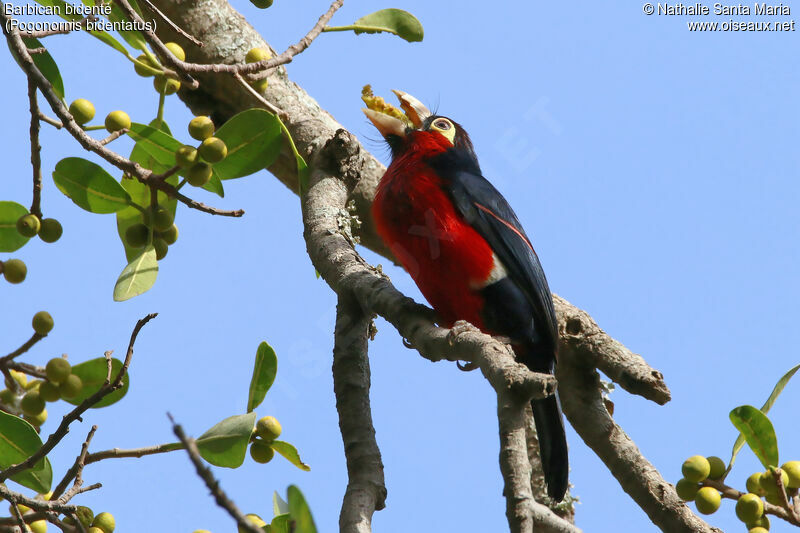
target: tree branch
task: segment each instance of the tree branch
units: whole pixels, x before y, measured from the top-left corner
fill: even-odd
[[[560,341],[558,366],[556,370],[563,410],[571,424],[588,446],[600,457],[628,495],[643,509],[657,527],[666,532],[672,533],[681,532],[701,533],[720,532],[696,516],[677,495],[674,486],[665,481],[658,471],[641,453],[635,444],[614,421],[606,409],[601,393],[599,377],[596,370],[587,364],[585,358],[574,348],[570,339],[562,336]]]
[[[531,485],[531,466],[528,458],[526,429],[530,414],[525,404],[521,403],[507,391],[497,391],[498,401],[498,415],[500,439],[500,466],[504,481],[504,494],[507,505],[506,513],[511,533],[528,533],[534,531],[558,533],[576,533],[582,531],[557,515],[548,507],[534,500]]]
[[[0,358],[0,366],[5,366],[14,359],[20,355],[26,352],[38,342],[47,335],[41,335],[35,332],[31,337],[31,338],[18,348],[12,352]]]
[[[211,471],[204,463],[200,455],[194,440],[186,436],[181,426],[176,423],[170,414],[169,417],[173,425],[173,431],[185,448],[196,470],[198,475],[205,483],[218,505],[227,511],[228,513],[237,523],[239,530],[243,530],[249,533],[263,533],[262,529],[250,522],[234,503],[225,493]]]
[[[368,354],[368,338],[371,321],[368,315],[364,314],[357,302],[340,298],[338,305],[334,342],[333,376],[339,422],[347,464],[349,481],[343,500],[339,521],[340,533],[371,533],[372,513],[385,507],[386,491],[381,455],[376,441],[370,406],[370,372]]]
[[[139,332],[145,324],[158,314],[152,313],[139,320],[133,330],[130,340],[125,360],[122,367],[112,383],[105,382],[100,389],[64,416],[56,431],[50,435],[45,443],[33,454],[27,459],[0,472],[0,483],[20,472],[30,468],[47,455],[66,435],[69,431],[69,425],[80,418],[82,414],[106,396],[122,386],[122,380],[130,364],[133,353],[134,344]]]
[[[143,168],[137,163],[123,157],[105,147],[102,142],[91,137],[74,120],[65,105],[55,93],[50,83],[34,63],[17,30],[6,31],[9,19],[3,6],[0,10],[0,22],[10,47],[19,58],[19,64],[28,77],[36,86],[48,102],[51,108],[60,120],[63,126],[79,143],[83,148],[98,155],[111,164],[149,186],[160,190],[191,208],[211,214],[236,217],[242,216],[244,212],[240,210],[231,211],[221,210],[207,206],[183,195],[176,188],[162,180],[156,179],[149,179],[154,175],[151,170]]]
[[[470,326],[460,325],[452,330],[437,328],[432,321],[432,311],[401,295],[382,274],[369,266],[354,250],[349,235],[349,214],[345,207],[348,196],[348,186],[358,174],[360,150],[347,132],[341,130],[326,144],[315,159],[307,195],[303,203],[304,233],[310,258],[323,278],[339,295],[340,299],[355,298],[365,313],[377,313],[387,319],[424,356],[432,360],[465,360],[476,363],[497,392],[501,427],[501,468],[505,481],[509,523],[513,532],[532,532],[535,515],[538,526],[548,531],[578,531],[575,527],[532,499],[525,433],[524,406],[532,397],[544,397],[554,392],[554,381],[551,376],[533,373],[514,361],[513,352],[500,342]]]
[[[37,90],[36,86],[30,78],[28,78],[28,92],[30,111],[31,117],[30,126],[31,161],[33,173],[33,190],[32,201],[30,212],[35,215],[40,219],[42,218],[41,205],[42,176],[41,169],[41,156],[40,158],[41,146],[39,140],[40,123],[39,120],[39,110],[37,98]]]

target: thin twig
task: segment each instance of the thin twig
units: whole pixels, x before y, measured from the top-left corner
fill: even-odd
[[[37,498],[31,498],[11,490],[4,484],[0,482],[0,497],[8,501],[13,501],[26,506],[37,512],[46,513],[55,513],[66,514],[76,511],[75,505],[66,505],[61,503],[56,500],[45,500]],[[0,524],[4,525],[8,525],[9,521],[4,521],[4,519],[0,519]]]
[[[145,456],[166,453],[183,449],[182,443],[167,443],[153,446],[131,449],[121,449],[117,448],[91,453],[86,456],[83,464],[86,466],[104,460],[110,459],[133,458],[140,458]],[[68,470],[53,492],[55,497],[64,491],[69,483],[76,475],[78,466],[76,464]]]
[[[172,416],[168,414],[168,416],[173,425],[173,430],[176,435],[184,446],[191,460],[194,465],[198,475],[205,483],[218,505],[227,511],[230,516],[237,522],[239,529],[252,533],[264,533],[261,529],[253,523],[249,521],[222,489],[218,481],[214,477],[210,469],[206,466],[201,458],[194,439],[188,438],[180,425],[175,422]]]
[[[97,429],[97,425],[93,425],[86,438],[81,448],[81,450],[70,470],[75,472],[73,487],[65,493],[66,488],[66,484],[62,485],[61,482],[52,492],[51,499],[57,499],[63,503],[67,503],[72,497],[76,495],[83,483],[82,473],[88,451],[89,445]]]
[[[160,174],[153,174],[150,179],[163,181],[180,171],[181,167],[179,165],[175,165],[166,171]]]
[[[253,80],[263,79],[268,75],[268,71],[278,66],[290,63],[295,56],[303,52],[320,34],[335,13],[342,5],[344,0],[335,0],[310,31],[298,42],[276,57],[249,64],[198,64],[185,62],[178,59],[167,49],[154,32],[145,28],[142,32],[144,37],[153,48],[162,56],[167,65],[180,72],[189,83],[190,88],[197,87],[197,82],[189,75],[193,73],[205,73],[254,74]],[[126,0],[114,0],[132,21],[144,22]]]
[[[123,128],[123,129],[115,131],[105,138],[99,141],[101,145],[105,146],[117,139],[128,132],[128,128]]]
[[[41,146],[39,140],[40,123],[39,122],[39,110],[37,98],[37,89],[36,85],[31,78],[28,78],[28,93],[31,118],[30,123],[30,135],[31,159],[33,178],[33,188],[32,201],[30,212],[40,219],[42,218],[41,205],[42,176],[41,169]]]
[[[800,526],[800,515],[794,516],[792,510],[764,501],[763,504],[765,514],[773,515],[794,525]],[[737,502],[745,493],[727,485],[723,481],[717,480],[707,479],[702,482],[702,485],[712,487],[719,491],[723,497]]]
[[[177,33],[181,35],[198,47],[203,47],[204,44],[188,33],[181,28],[165,15],[149,0],[142,0],[148,9],[159,16],[163,20]]]
[[[17,502],[12,500],[10,506],[15,519],[17,523],[20,527],[22,531],[25,531],[26,525],[21,511],[18,506]]]
[[[26,374],[30,376],[42,379],[46,379],[46,372],[44,367],[33,365],[26,363],[18,362],[14,361],[9,363],[5,365],[8,369],[12,369]]]
[[[236,80],[252,95],[264,106],[271,112],[283,120],[285,121],[286,113],[278,108],[273,104],[265,99],[263,95],[257,91],[237,72],[233,73],[233,75]]]
[[[58,129],[62,129],[63,127],[63,123],[46,115],[40,111],[39,114],[39,118],[40,120],[49,124],[53,126]]]
[[[66,435],[69,431],[69,426],[75,421],[86,411],[109,394],[122,387],[122,381],[130,364],[134,345],[137,336],[142,327],[158,314],[151,313],[138,321],[133,330],[125,360],[121,369],[111,384],[103,384],[100,389],[64,416],[56,431],[52,433],[41,447],[25,461],[11,466],[0,473],[0,483],[13,476],[31,467],[46,456]]]
[[[213,208],[189,198],[179,192],[171,185],[161,180],[148,180],[154,174],[151,170],[141,167],[138,163],[131,161],[108,149],[97,140],[88,135],[75,121],[62,101],[54,92],[51,84],[36,66],[16,30],[6,31],[8,18],[3,7],[0,11],[0,23],[10,46],[18,55],[20,65],[29,78],[33,79],[54,112],[61,120],[63,125],[81,145],[85,149],[93,152],[121,170],[134,177],[146,185],[154,187],[190,207],[210,214],[234,217],[239,217],[245,214],[243,210],[230,211]]]
[[[181,68],[182,61],[177,58],[156,35],[149,25],[147,25],[127,0],[113,0],[126,16],[129,20],[133,21],[139,25],[140,32],[146,40],[167,66],[172,67],[177,74],[178,79],[190,89],[195,89],[199,87],[198,81],[191,76],[186,69]]]
[[[31,338],[18,348],[12,352],[0,358],[0,366],[6,365],[15,358],[22,354],[26,352],[38,342],[47,335],[41,335],[35,332],[31,337]]]

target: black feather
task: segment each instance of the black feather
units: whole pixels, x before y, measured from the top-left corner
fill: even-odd
[[[506,200],[489,181],[484,178],[468,137],[458,125],[455,147],[430,159],[429,164],[443,180],[444,186],[460,214],[487,242],[507,271],[507,277],[484,288],[485,306],[483,316],[486,328],[491,332],[510,337],[519,361],[534,371],[553,374],[557,354],[557,320],[549,287],[538,257],[516,215]],[[558,395],[531,402],[539,442],[541,459],[549,496],[558,502],[562,500],[568,488],[568,456],[566,439]]]

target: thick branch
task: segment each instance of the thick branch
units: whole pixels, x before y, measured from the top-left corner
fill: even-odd
[[[337,309],[333,367],[334,388],[340,428],[344,445],[349,481],[343,500],[339,523],[341,533],[371,533],[372,513],[385,507],[386,491],[381,455],[376,441],[370,406],[370,372],[368,356],[368,339],[371,322],[370,317],[364,314],[357,302],[340,299]]]
[[[548,507],[534,500],[531,485],[531,466],[528,459],[526,430],[529,413],[525,406],[505,392],[500,391],[498,395],[498,417],[500,429],[500,466],[504,481],[504,494],[507,504],[506,513],[511,533],[527,533],[532,531],[554,533],[578,533],[579,529],[557,515]]]
[[[561,338],[557,372],[563,410],[573,427],[589,447],[600,457],[628,495],[643,509],[657,527],[666,532],[708,533],[717,531],[695,515],[677,495],[673,486],[664,480],[658,471],[641,453],[635,444],[614,421],[606,409],[600,390],[599,376],[595,370],[585,364],[585,359],[573,347],[569,339]]]
[[[355,251],[349,238],[349,215],[345,207],[348,181],[358,173],[359,150],[345,131],[339,131],[317,157],[303,209],[305,233],[308,251],[317,270],[342,299],[355,298],[365,314],[376,313],[383,316],[426,357],[432,360],[440,360],[448,356],[476,363],[497,392],[501,418],[501,467],[506,483],[509,523],[513,532],[530,532],[535,524],[547,531],[578,531],[575,527],[532,499],[525,433],[524,406],[532,396],[541,398],[553,392],[553,381],[551,376],[532,373],[514,361],[513,353],[507,346],[471,327],[459,326],[450,331],[436,327],[431,320],[433,312],[401,295],[382,274],[368,265]]]
[[[270,48],[255,29],[224,0],[152,0],[168,17],[186,31],[204,43],[202,48],[187,46],[187,62],[241,64],[248,50],[255,47]],[[301,154],[309,160],[342,126],[300,87],[290,81],[283,67],[269,72],[269,86],[263,97],[283,111],[286,124]],[[627,391],[661,403],[669,400],[669,392],[659,372],[643,364],[641,358],[604,333],[592,321],[593,327],[583,327],[577,335],[571,334],[571,342],[584,346],[583,356],[592,358],[600,369]],[[447,347],[446,332],[432,330],[430,318],[425,319],[425,307],[418,306],[382,281],[380,275],[374,272],[372,276],[362,276],[355,284],[372,295],[361,294],[360,298],[369,297],[374,306],[387,311],[386,305],[399,305],[393,320],[403,335],[428,356],[455,357],[465,346]],[[362,222],[359,234],[361,244],[392,261],[392,255],[376,234],[370,210],[376,187],[386,169],[351,136],[348,149],[359,160],[351,166],[350,184],[353,191],[343,190],[346,197],[354,200],[357,214]],[[223,122],[238,112],[262,104],[233,78],[196,73],[202,87],[195,91],[180,91],[180,96],[194,112],[213,115],[216,122]],[[294,156],[285,145],[281,155],[268,170],[295,193],[299,191]],[[562,300],[557,300],[560,324],[574,323],[575,318],[592,320],[584,312]],[[160,40],[186,42],[181,36],[166,25],[161,25],[156,29]],[[343,257],[338,263],[345,269],[356,262],[370,268],[354,254]],[[346,251],[330,244],[332,252],[346,255]]]

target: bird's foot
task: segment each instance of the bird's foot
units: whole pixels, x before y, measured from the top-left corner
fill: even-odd
[[[466,321],[457,321],[450,330],[447,336],[448,342],[451,346],[455,344],[456,337],[464,333],[473,332],[479,332],[479,329]],[[468,362],[456,361],[458,368],[463,371],[471,371],[479,367],[475,362]]]
[[[448,342],[451,346],[455,344],[456,337],[465,333],[472,332],[481,332],[477,327],[466,321],[460,320],[454,323],[447,336]]]

